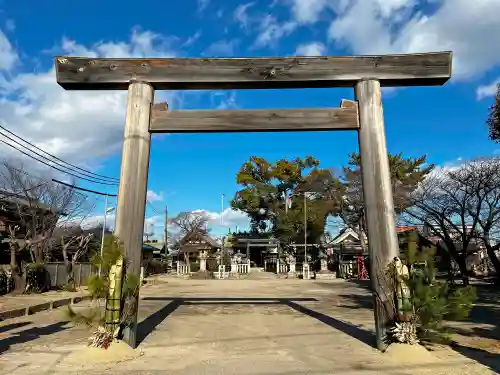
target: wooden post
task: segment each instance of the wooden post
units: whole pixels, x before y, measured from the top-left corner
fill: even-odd
[[[372,286],[374,295],[374,309],[377,344],[377,348],[383,351],[387,348],[387,325],[393,321],[394,297],[394,292],[389,280],[385,275],[388,266],[399,253],[396,231],[395,213],[392,192],[384,125],[380,82],[376,80],[364,80],[357,83],[355,89],[356,97],[358,101],[360,125],[359,134],[359,143],[361,159],[361,166],[369,250]]]
[[[122,241],[124,246],[126,274],[133,274],[140,279],[145,209],[150,150],[150,136],[149,129],[152,105],[154,97],[154,89],[149,83],[132,81],[129,85],[123,148],[118,199],[116,214],[116,226],[115,232],[118,238]],[[132,348],[136,348],[137,309],[129,326],[124,329],[124,339]]]

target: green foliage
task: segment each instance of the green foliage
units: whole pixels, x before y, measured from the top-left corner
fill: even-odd
[[[489,114],[486,123],[488,128],[489,134],[489,139],[496,142],[500,142],[500,82],[497,86],[497,91],[495,96],[493,104],[489,108]]]
[[[106,297],[108,290],[109,283],[107,282],[106,278],[101,276],[95,275],[91,275],[87,281],[87,287],[90,295],[95,299],[101,299]]]
[[[283,243],[298,242],[303,242],[304,214],[304,192],[314,193],[307,198],[307,213],[308,241],[315,242],[323,233],[325,223],[328,215],[334,215],[338,206],[337,200],[338,196],[337,189],[341,187],[339,180],[327,169],[321,169],[319,161],[309,156],[303,159],[299,158],[292,160],[281,159],[273,163],[259,157],[251,157],[249,161],[244,163],[237,175],[237,183],[242,185],[243,189],[237,192],[231,203],[232,208],[245,212],[250,218],[252,233],[269,231]],[[286,211],[284,195],[292,196],[292,206]]]
[[[99,253],[93,257],[92,262],[96,267],[101,267],[101,275],[93,275],[88,279],[87,285],[89,291],[95,302],[108,297],[110,285],[109,274],[112,266],[115,265],[124,254],[123,245],[119,239],[111,234],[105,237],[102,258]],[[137,303],[140,281],[138,275],[128,273],[123,281],[121,292],[121,298],[123,305],[120,316],[120,325],[124,325],[129,324]],[[102,312],[102,307],[98,303],[86,314],[77,313],[69,307],[68,310],[68,316],[73,322],[88,325],[88,326],[101,325],[105,318]]]
[[[142,264],[144,268],[144,277],[146,277],[150,275],[155,275],[168,272],[167,271],[167,262],[158,260],[156,259],[152,259],[148,260],[144,260]]]
[[[470,286],[456,289],[451,288],[448,284],[435,279],[436,272],[434,264],[434,258],[436,249],[432,244],[424,243],[424,239],[418,236],[416,232],[410,232],[407,236],[407,245],[404,251],[404,258],[409,270],[409,276],[401,279],[407,285],[411,293],[410,302],[406,307],[405,315],[410,316],[417,326],[417,330],[420,340],[439,341],[447,339],[448,331],[444,323],[447,320],[458,320],[467,318],[472,307],[476,297],[474,288]]]
[[[107,280],[112,266],[117,263],[118,259],[124,255],[124,251],[122,243],[113,235],[107,235],[104,237],[103,252],[102,258],[100,253],[96,253],[91,259],[91,263],[97,268],[101,267],[101,277]]]
[[[76,312],[68,305],[68,318],[76,324],[84,324],[90,326],[102,324],[104,318],[99,301],[103,299],[107,298],[109,289],[109,275],[111,268],[124,254],[123,246],[119,239],[113,235],[106,235],[104,239],[103,253],[102,258],[98,252],[92,257],[91,262],[96,268],[102,267],[100,274],[92,275],[88,278],[87,283],[88,291],[94,302],[94,306],[85,314]]]
[[[427,165],[426,155],[416,158],[405,158],[402,153],[394,155],[390,153],[388,155],[394,202],[395,209],[397,213],[401,213],[407,208],[410,203],[408,198],[410,193],[415,190],[417,186],[434,168],[433,164]],[[347,225],[356,226],[364,223],[364,205],[361,176],[361,159],[360,155],[356,153],[349,154],[348,166],[344,168],[344,177],[342,181],[344,189],[338,191],[344,197],[342,209],[340,211],[340,216]]]
[[[50,290],[51,282],[50,275],[46,268],[44,264],[38,263],[34,263],[27,266],[26,271],[26,293],[42,293]]]

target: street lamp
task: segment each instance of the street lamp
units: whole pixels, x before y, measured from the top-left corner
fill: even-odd
[[[103,256],[104,240],[105,235],[106,225],[107,214],[114,211],[116,207],[107,207],[108,202],[107,195],[105,201],[105,206],[103,222],[102,234],[101,243],[100,253],[101,261],[99,267],[99,277],[101,274],[102,260]]]
[[[304,265],[308,264],[307,255],[307,198],[313,194],[310,192],[304,192]]]

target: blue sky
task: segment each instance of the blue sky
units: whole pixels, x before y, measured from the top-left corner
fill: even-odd
[[[55,155],[104,175],[118,177],[126,98],[122,92],[65,92],[56,85],[52,69],[54,55],[86,55],[117,57],[143,56],[160,57],[229,57],[319,54],[334,55],[423,52],[451,50],[455,53],[453,79],[443,87],[421,87],[384,91],[385,124],[389,151],[415,157],[427,154],[430,162],[445,166],[478,156],[493,155],[500,147],[488,140],[485,122],[495,83],[500,76],[500,26],[494,16],[500,14],[500,0],[467,1],[463,0],[273,0],[252,2],[221,0],[150,1],[143,7],[129,0],[103,2],[97,7],[59,1],[45,2],[26,0],[22,2],[0,1],[0,118],[4,126]],[[339,167],[346,163],[349,153],[358,150],[356,134],[344,132],[316,133],[211,134],[153,135],[151,154],[149,185],[151,202],[157,213],[149,205],[147,216],[155,225],[156,232],[162,232],[160,211],[168,204],[170,214],[201,209],[213,213],[212,227],[215,233],[226,232],[226,225],[245,227],[245,219],[238,213],[225,211],[225,227],[218,226],[222,192],[226,195],[225,207],[238,188],[234,179],[241,164],[254,154],[272,160],[310,155],[319,159],[324,167]],[[156,101],[168,100],[172,109],[234,109],[319,107],[338,106],[342,98],[353,99],[353,89],[317,89],[311,90],[188,92],[157,92]],[[118,188],[79,181],[79,186],[115,194]],[[10,157],[17,155],[5,146],[0,146],[0,152]],[[94,215],[98,216],[104,201],[99,198]]]

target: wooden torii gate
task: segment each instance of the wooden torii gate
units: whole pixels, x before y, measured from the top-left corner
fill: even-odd
[[[116,234],[124,242],[127,271],[139,276],[140,272],[151,133],[240,132],[354,130],[358,131],[373,289],[377,347],[384,351],[387,325],[391,319],[392,292],[383,277],[387,265],[399,254],[386,144],[381,96],[381,87],[443,85],[451,76],[452,52],[342,57],[222,58],[110,59],[71,57],[55,57],[57,81],[65,90],[128,90],[128,99],[116,218]],[[166,105],[153,106],[155,90],[330,88],[335,87],[354,87],[356,101],[343,101],[340,108],[312,109],[191,111],[169,111]],[[133,325],[124,331],[124,338],[131,347],[136,347],[137,310]]]

